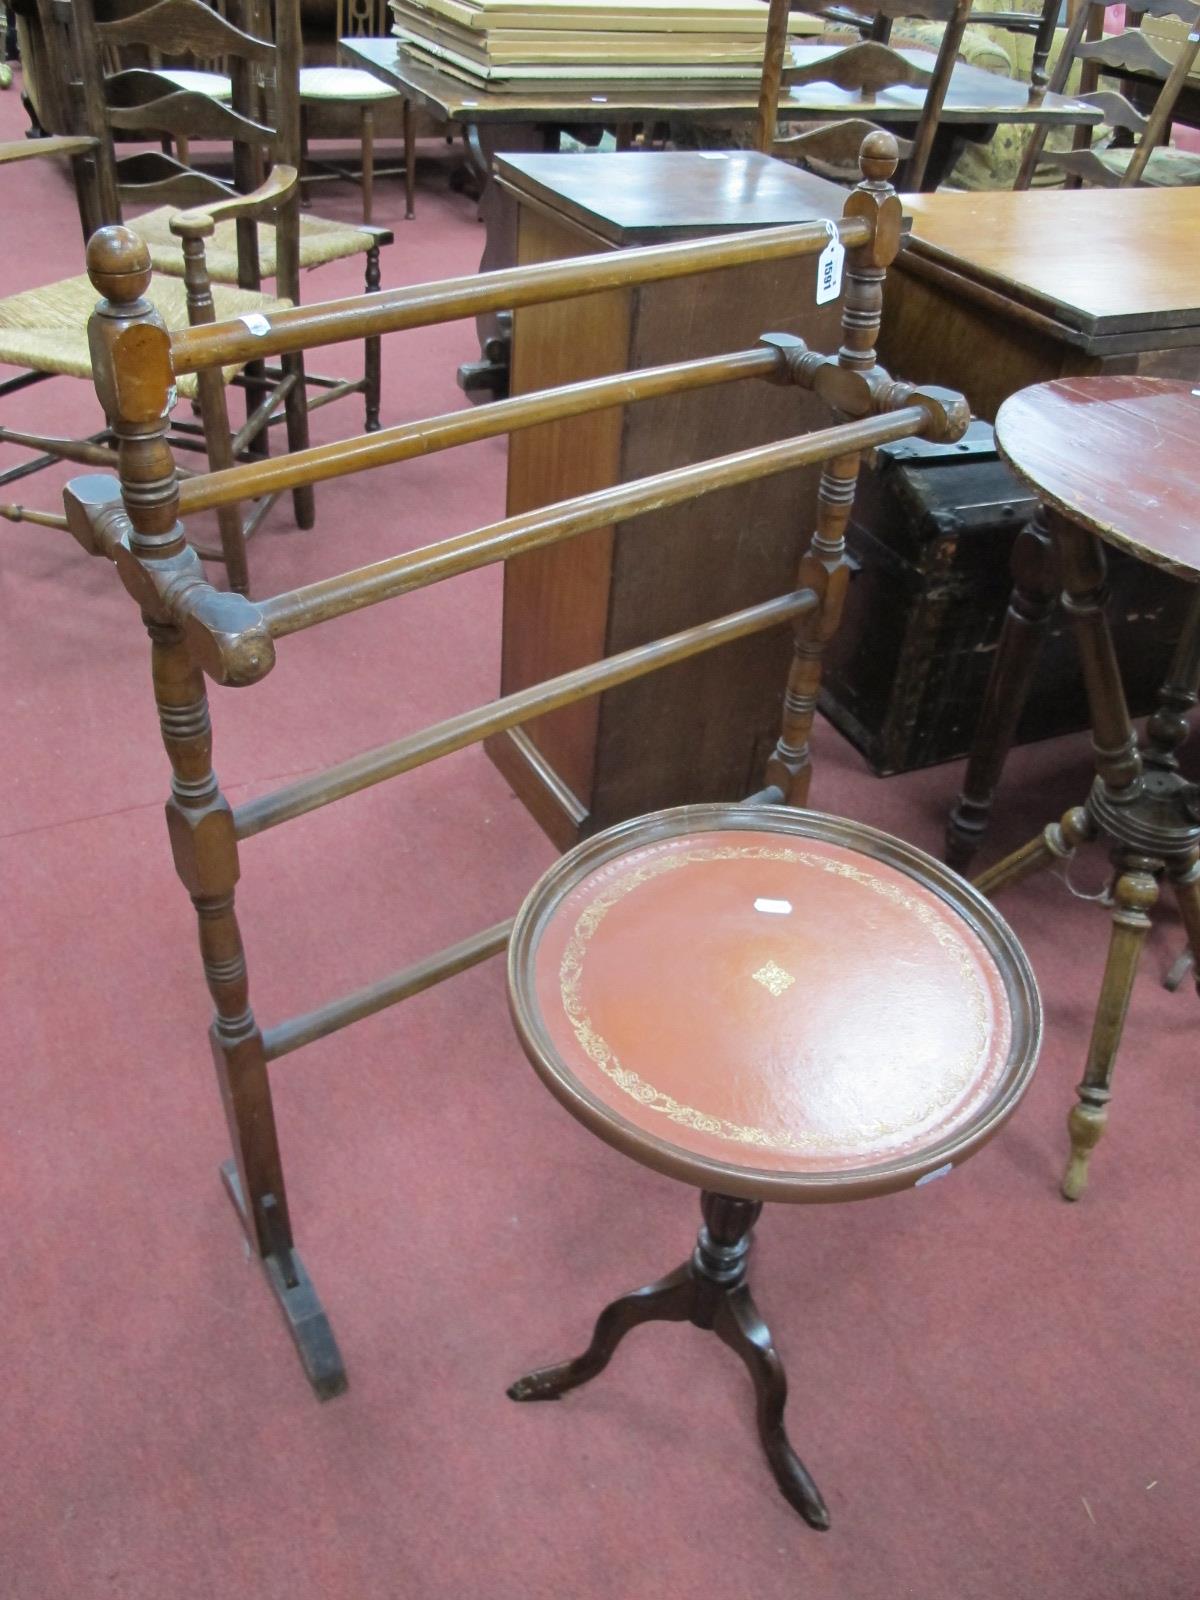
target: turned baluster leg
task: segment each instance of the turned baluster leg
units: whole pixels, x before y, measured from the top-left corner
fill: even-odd
[[[381,335],[371,335],[364,340],[364,375],[365,429],[368,433],[380,429],[380,419],[382,352]],[[366,252],[365,277],[365,289],[368,294],[378,292],[381,287],[380,258],[380,247],[376,245]]]
[[[1030,79],[1031,88],[1030,101],[1039,104],[1044,97],[1049,77],[1047,68],[1060,8],[1059,0],[1043,0],[1042,11],[1034,43]]]
[[[233,465],[232,441],[224,380],[219,369],[206,369],[196,374],[202,422],[210,470],[220,471]],[[183,261],[189,325],[203,325],[215,322],[215,311],[207,268],[203,237],[192,235],[182,238]],[[216,514],[223,559],[230,588],[242,594],[249,593],[249,573],[242,511],[236,504],[219,507]]]
[[[212,733],[203,676],[192,662],[179,627],[150,621],[153,675],[162,736],[172,768],[172,794],[167,806],[168,829],[177,872],[195,906],[205,977],[216,1009],[210,1039],[233,1147],[239,1207],[250,1239],[261,1258],[277,1255],[287,1287],[295,1287],[291,1229],[262,1038],[249,1003],[247,969],[235,909],[235,887],[240,871],[231,810],[211,766]]]
[[[1040,645],[1055,609],[1058,591],[1057,570],[1052,541],[1040,506],[1015,542],[1012,557],[1013,588],[988,683],[960,794],[950,816],[946,836],[946,859],[957,871],[966,872],[986,832],[994,797],[1032,683]]]
[[[1158,707],[1147,723],[1145,759],[1148,763],[1175,771],[1179,766],[1177,754],[1189,735],[1189,716],[1200,698],[1200,585],[1198,587],[1175,650],[1167,678],[1160,691]]]
[[[1198,587],[1178,642],[1167,678],[1160,691],[1158,707],[1146,723],[1146,747],[1143,754],[1146,765],[1173,772],[1179,769],[1178,753],[1189,734],[1189,715],[1200,697],[1200,591]],[[1174,963],[1164,981],[1165,988],[1177,990],[1191,970],[1200,993],[1200,934],[1198,930],[1194,863],[1170,872],[1188,939],[1187,946]]]
[[[1136,736],[1129,714],[1106,612],[1108,595],[1106,562],[1102,545],[1094,534],[1052,515],[1052,526],[1059,553],[1063,585],[1063,606],[1069,616],[1080,656],[1089,707],[1095,765],[1109,800],[1116,804],[1132,801],[1141,789],[1142,766]]]
[[[404,155],[405,220],[413,220],[415,213],[415,187],[416,167],[415,124],[413,102],[405,97],[402,108]]]
[[[1194,853],[1190,860],[1182,867],[1170,869],[1169,874],[1186,934],[1191,968],[1197,991],[1200,995],[1200,861]],[[1185,964],[1175,985],[1183,981],[1187,968]]]
[[[798,620],[795,631],[795,650],[784,699],[781,736],[767,765],[766,789],[776,788],[788,805],[806,806],[811,782],[810,736],[817,705],[825,646],[839,625],[849,575],[844,536],[856,489],[860,458],[854,453],[825,463],[819,486],[816,533],[800,564],[798,587],[811,589],[820,600],[816,610]],[[846,200],[845,215],[869,218],[874,225],[871,243],[847,251],[838,366],[860,373],[872,373],[877,365],[876,343],[881,321],[886,270],[899,249],[902,208],[891,181],[897,166],[897,147],[893,136],[879,131],[864,142],[860,163],[864,177]]]
[[[1046,91],[1045,67],[1052,44],[1059,11],[1057,0],[1046,0],[1035,44],[1029,99],[1031,104],[1040,104]],[[1065,93],[1069,70],[1091,15],[1092,6],[1080,3],[1077,7],[1048,85],[1050,93]],[[1015,190],[1029,189],[1042,154],[1049,129],[1049,123],[1037,123],[1030,129],[1026,146],[1014,185]]]
[[[794,653],[784,697],[781,734],[766,769],[766,786],[777,788],[788,805],[807,805],[812,769],[810,739],[816,710],[825,646],[838,627],[849,574],[845,553],[844,530],[853,504],[859,461],[857,454],[831,461],[822,472],[818,497],[817,531],[801,562],[797,587],[811,589],[821,602],[815,610],[798,619],[794,635]]]
[[[1106,568],[1102,546],[1092,535],[1047,511],[1047,524],[1058,553],[1063,586],[1062,603],[1070,618],[1082,666],[1088,701],[1098,790],[1094,790],[1086,811],[1073,807],[1057,826],[1053,824],[1034,840],[977,877],[974,885],[988,896],[1058,859],[1068,859],[1078,844],[1095,836],[1098,818],[1093,814],[1099,805],[1118,807],[1136,799],[1141,789],[1142,768],[1136,737],[1128,712],[1105,610],[1107,597]]]
[[[1117,858],[1120,871],[1114,890],[1113,924],[1110,945],[1083,1079],[1078,1087],[1078,1101],[1067,1118],[1072,1150],[1060,1189],[1065,1199],[1078,1200],[1086,1187],[1090,1157],[1106,1126],[1113,1071],[1140,957],[1151,924],[1149,914],[1159,896],[1156,878],[1162,863],[1123,853]]]

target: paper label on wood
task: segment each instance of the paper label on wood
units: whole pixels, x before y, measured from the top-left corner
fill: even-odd
[[[827,221],[826,225],[830,233],[830,240],[818,259],[817,274],[816,303],[820,305],[840,297],[845,250],[838,236],[835,224]]]

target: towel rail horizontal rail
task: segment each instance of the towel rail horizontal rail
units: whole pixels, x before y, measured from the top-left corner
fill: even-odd
[[[188,327],[170,335],[171,362],[176,376],[450,321],[734,266],[815,254],[828,245],[832,228],[846,249],[867,245],[875,235],[871,219],[851,214],[836,220],[804,223],[499,270],[426,284],[407,286]]]
[[[754,376],[769,378],[781,368],[780,352],[766,345],[737,352],[588,380],[399,425],[188,479],[180,485],[180,514],[185,516],[236,502],[357,473],[551,421]]]
[[[415,995],[501,952],[507,945],[514,919],[510,918],[358,990],[264,1030],[263,1044],[266,1061],[271,1061]]]
[[[475,568],[617,521],[631,519],[719,489],[737,486],[765,476],[859,452],[918,433],[930,423],[929,411],[916,403],[878,417],[862,419],[665,472],[525,512],[486,527],[266,599],[255,607],[273,640]],[[194,591],[186,592],[179,603],[187,609]]]
[[[819,598],[811,590],[799,590],[681,631],[558,676],[370,750],[234,808],[235,837],[242,840],[555,709],[722,644],[771,627],[817,609]]]

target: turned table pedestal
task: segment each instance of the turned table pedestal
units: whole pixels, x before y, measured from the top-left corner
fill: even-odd
[[[1182,774],[1178,757],[1200,689],[1200,591],[1189,611],[1159,703],[1140,744],[1130,718],[1105,610],[1105,544],[1188,579],[1200,580],[1200,392],[1187,383],[1140,377],[1082,377],[1033,386],[1005,401],[996,418],[997,441],[1003,454],[1039,495],[1042,506],[1023,536],[1014,591],[963,788],[948,825],[948,859],[965,869],[984,834],[993,795],[1030,679],[1037,642],[1047,627],[1059,593],[1075,632],[1089,701],[1096,775],[1088,800],[974,881],[988,895],[1047,865],[1068,860],[1080,843],[1103,837],[1109,844],[1115,870],[1111,943],[1078,1102],[1070,1112],[1071,1155],[1062,1186],[1066,1199],[1078,1199],[1086,1183],[1089,1157],[1105,1127],[1114,1065],[1136,972],[1162,879],[1171,883],[1194,961],[1200,954],[1200,787]]]

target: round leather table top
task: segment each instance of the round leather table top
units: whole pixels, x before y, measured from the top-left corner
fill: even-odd
[[[519,1035],[541,1077],[574,1114],[606,1140],[648,1165],[703,1187],[755,1199],[837,1200],[904,1187],[958,1162],[991,1135],[1015,1106],[1036,1063],[1041,1009],[1032,973],[1016,939],[988,902],[935,859],[867,826],[786,807],[691,806],[658,813],[612,829],[569,852],[538,883],[518,915],[509,954],[510,1001]]]
[[[1048,504],[1112,544],[1188,579],[1200,577],[1200,497],[1197,493],[1196,463],[1200,457],[1200,388],[1184,381],[1132,376],[1091,376],[1060,379],[1024,389],[1004,402],[996,418],[996,439],[1002,453]]]

